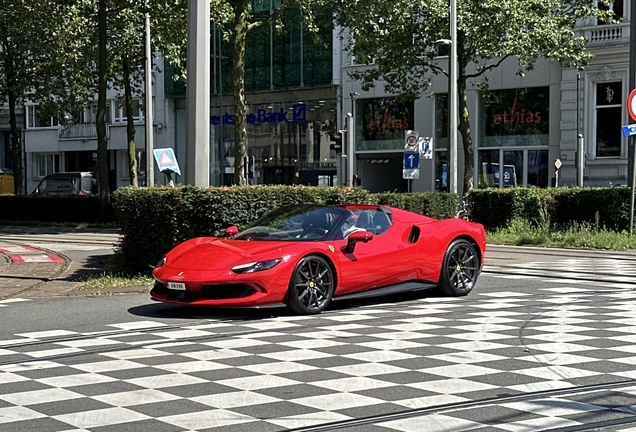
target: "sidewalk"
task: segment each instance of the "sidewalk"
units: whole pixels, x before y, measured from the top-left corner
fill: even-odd
[[[103,272],[110,256],[113,255],[119,239],[118,229],[114,228],[15,226],[0,226],[0,301],[18,296],[23,298],[36,297],[105,295],[134,292],[148,292],[150,287],[135,287],[111,288],[106,291],[98,289],[82,290],[78,289],[87,276]]]

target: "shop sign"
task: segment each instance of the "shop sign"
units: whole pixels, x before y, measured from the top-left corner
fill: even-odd
[[[414,101],[397,103],[393,98],[375,98],[373,99],[363,99],[356,101],[356,118],[362,120],[361,138],[366,141],[383,140],[400,140],[405,146],[405,132],[411,128],[413,124]],[[415,138],[414,146],[417,144],[417,136]]]
[[[307,105],[303,103],[293,104],[291,113],[281,107],[278,111],[268,111],[264,109],[258,109],[256,113],[251,113],[246,116],[246,120],[248,124],[261,123],[270,123],[305,122],[307,113]],[[233,125],[235,122],[235,116],[226,112],[223,116],[215,115],[211,116],[211,125],[218,125],[222,123],[224,125]]]
[[[549,128],[549,87],[533,87],[527,88],[500,90],[490,90],[482,93],[485,116],[485,136],[508,136],[531,135],[541,135],[548,134]]]

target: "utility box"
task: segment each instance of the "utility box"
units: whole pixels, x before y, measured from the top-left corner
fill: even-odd
[[[15,189],[14,188],[14,177],[11,171],[5,170],[0,169],[0,194],[14,194]]]

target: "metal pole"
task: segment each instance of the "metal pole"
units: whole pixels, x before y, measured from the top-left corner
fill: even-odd
[[[583,181],[584,183],[584,165],[585,161],[584,142],[583,134],[579,134],[577,138],[577,158],[576,162],[577,166],[577,186],[582,187],[584,186]]]
[[[583,185],[583,165],[584,161],[583,150],[583,137],[580,131],[579,123],[580,121],[579,105],[580,103],[580,87],[581,73],[582,67],[577,72],[577,78],[576,101],[576,129],[577,147],[576,162],[577,182],[577,186],[582,187]]]
[[[458,190],[457,159],[457,141],[458,119],[458,99],[457,94],[458,90],[457,83],[458,76],[457,53],[458,46],[457,39],[457,10],[456,0],[450,0],[450,40],[451,38],[449,78],[450,82],[449,89],[449,104],[450,126],[449,149],[449,189],[450,193],[457,194]]]
[[[632,144],[633,159],[632,157],[632,178],[630,200],[630,221],[629,232],[630,238],[633,234],[634,214],[635,197],[636,183],[636,148],[634,148],[635,142],[632,136],[631,138]]]
[[[154,161],[153,150],[154,146],[153,141],[153,114],[152,91],[152,52],[150,30],[150,15],[148,11],[148,0],[145,0],[144,5],[146,9],[145,20],[145,110],[145,125],[146,179],[146,186],[150,187],[154,185],[155,181],[154,176]]]
[[[636,184],[636,144],[635,137],[628,137],[628,161],[632,160],[631,171],[628,164],[628,179],[630,179],[631,186],[630,201],[630,220],[629,233],[631,237],[633,232],[634,212],[634,207]],[[629,87],[630,91],[636,87],[636,5],[631,1],[630,8],[630,49],[629,82]]]
[[[347,113],[346,118],[346,127],[347,131],[346,135],[347,141],[346,145],[347,149],[347,158],[346,162],[347,166],[346,183],[348,187],[353,187],[354,165],[354,144],[353,121],[353,117],[351,113]]]

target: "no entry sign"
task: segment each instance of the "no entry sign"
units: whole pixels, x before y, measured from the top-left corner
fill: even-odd
[[[636,88],[629,93],[627,106],[629,114],[632,119],[636,121]]]

